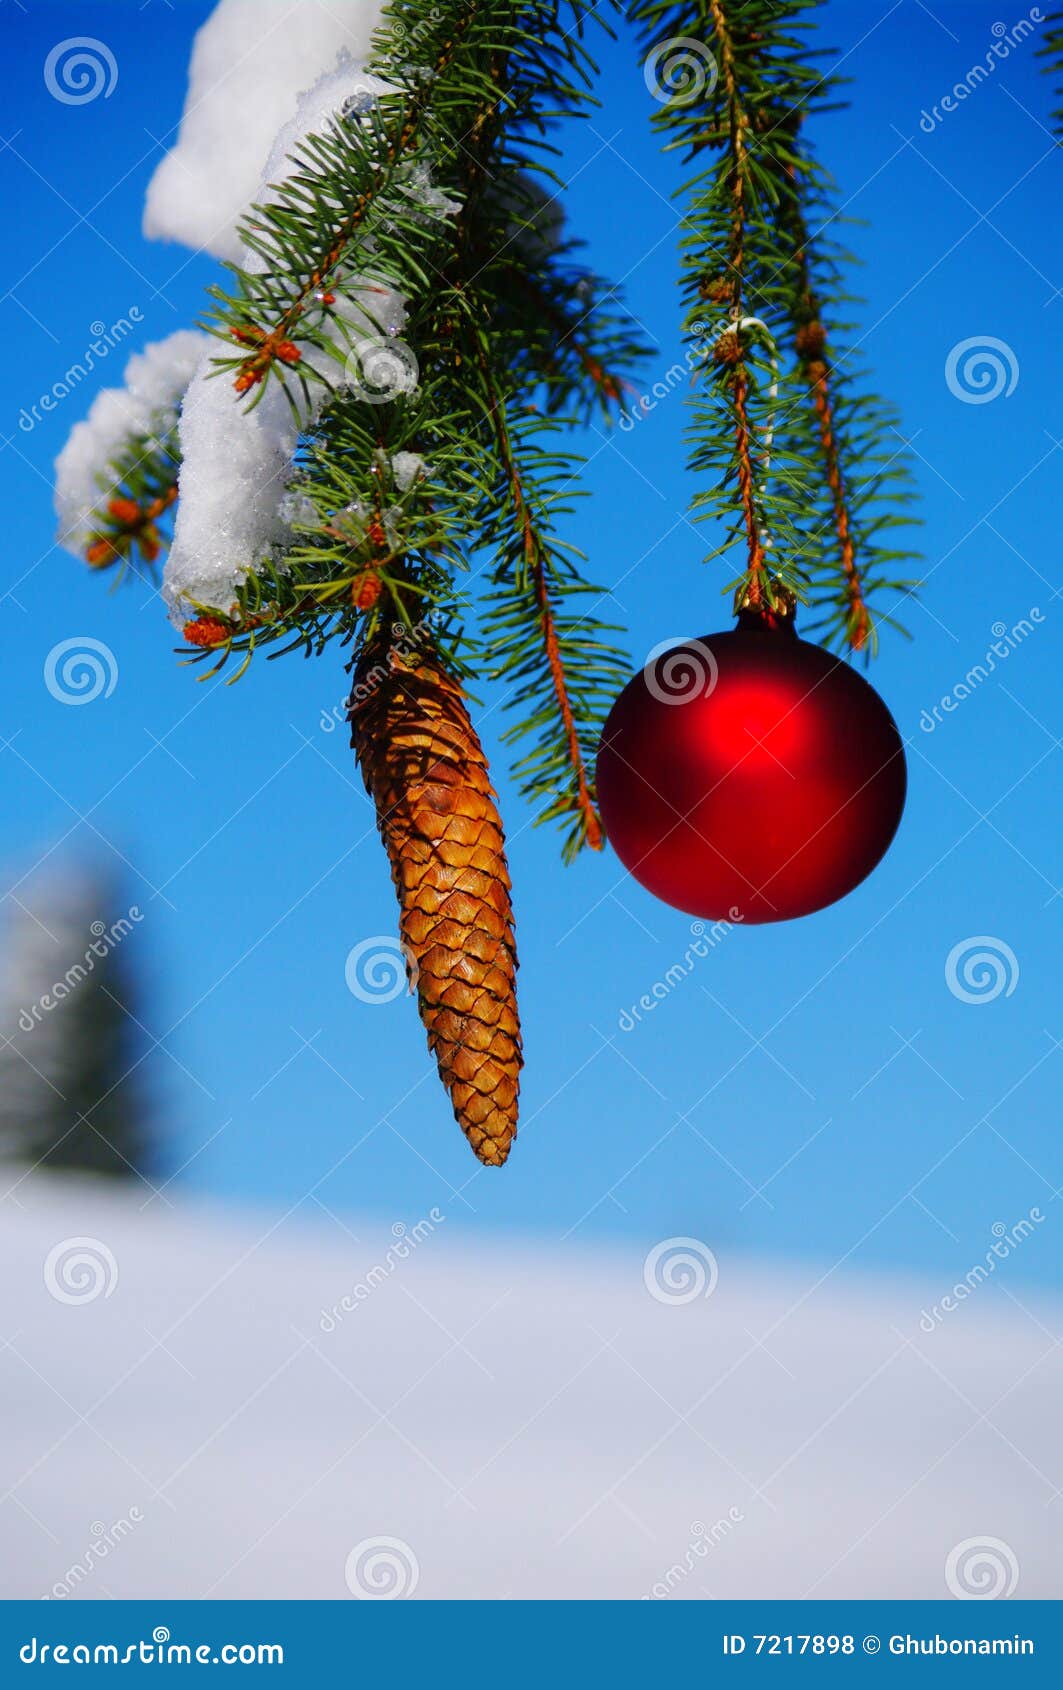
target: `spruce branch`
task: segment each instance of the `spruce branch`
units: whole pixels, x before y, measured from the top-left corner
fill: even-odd
[[[306,342],[327,356],[336,356],[331,305],[352,289],[351,264],[363,259],[368,238],[372,242],[372,275],[398,291],[431,285],[431,274],[422,261],[424,216],[409,192],[412,155],[451,139],[435,115],[448,104],[437,97],[461,48],[488,7],[466,0],[460,5],[436,5],[428,15],[416,16],[418,47],[429,62],[415,73],[395,67],[391,72],[401,86],[364,112],[358,105],[305,142],[291,174],[240,225],[241,238],[257,264],[233,267],[234,291],[212,290],[217,304],[209,328],[242,348],[238,356],[217,359],[219,370],[235,371],[233,384],[239,394],[260,386],[270,374],[297,371],[301,385],[327,377],[304,357]],[[393,0],[378,36],[378,54],[388,62],[395,53],[390,33],[419,8]],[[364,305],[359,289],[354,303]]]
[[[288,497],[301,506],[293,542],[278,565],[251,572],[237,591],[238,611],[230,624],[212,613],[189,624],[188,636],[220,658],[272,644],[277,655],[298,643],[317,651],[334,636],[359,645],[369,635],[376,598],[420,596],[423,606],[450,619],[449,663],[457,674],[469,672],[459,628],[464,609],[458,583],[481,550],[489,555],[484,668],[509,687],[506,703],[523,717],[505,737],[512,743],[534,734],[534,746],[516,765],[522,787],[548,817],[566,820],[565,854],[603,841],[589,773],[603,716],[627,673],[626,659],[606,638],[609,626],[572,608],[598,590],[581,580],[570,549],[552,533],[578,469],[576,461],[532,438],[542,429],[556,435],[572,412],[616,401],[624,378],[618,372],[643,354],[641,338],[612,291],[573,261],[575,246],[553,238],[551,195],[536,176],[538,150],[547,148],[552,113],[580,109],[592,69],[579,35],[584,7],[575,8],[576,32],[560,33],[557,7],[492,7],[491,50],[481,52],[472,30],[436,83],[437,103],[447,75],[453,82],[447,107],[453,146],[433,154],[433,177],[456,207],[444,225],[410,228],[407,253],[433,280],[409,296],[404,334],[418,356],[418,387],[378,406],[337,391],[308,437]],[[426,465],[405,497],[395,496],[391,466],[401,457]],[[375,273],[380,250],[374,236],[358,260],[358,278]],[[336,141],[374,149],[359,131]],[[301,379],[296,364],[276,371],[282,381]],[[470,76],[465,62],[481,54]]]
[[[747,184],[749,165],[745,134],[749,119],[739,98],[734,48],[721,0],[710,0],[710,13],[716,33],[725,90],[729,157],[727,188],[732,205],[727,257],[731,307],[737,326],[717,343],[718,360],[731,368],[729,383],[734,426],[735,468],[747,544],[748,573],[741,595],[754,608],[772,595],[765,559],[753,466],[748,406],[750,380],[747,371],[742,330],[745,244]]]
[[[626,676],[626,660],[603,636],[609,631],[594,614],[572,615],[571,599],[600,591],[581,579],[574,549],[558,541],[553,524],[566,513],[567,488],[579,478],[576,461],[555,447],[566,401],[584,411],[620,397],[620,379],[610,373],[606,360],[636,361],[643,348],[622,313],[599,304],[588,274],[559,264],[573,249],[548,248],[538,224],[549,209],[520,152],[506,153],[507,134],[497,109],[479,132],[480,152],[473,158],[466,186],[466,215],[459,223],[462,364],[477,381],[474,398],[489,431],[485,464],[490,473],[476,521],[480,541],[493,552],[484,626],[488,671],[507,686],[504,704],[522,718],[502,737],[513,746],[532,736],[533,746],[514,765],[521,791],[541,808],[538,819],[566,822],[563,855],[569,861],[584,845],[600,850],[604,840],[590,773],[605,712]]]
[[[588,771],[601,722],[591,707],[591,696],[613,667],[597,641],[592,643],[585,625],[560,614],[558,602],[568,591],[595,591],[579,581],[570,558],[566,559],[549,531],[548,501],[534,479],[534,458],[543,464],[543,456],[525,435],[523,453],[507,412],[506,398],[496,385],[489,338],[482,334],[477,357],[502,473],[505,510],[486,517],[486,534],[500,536],[494,576],[497,591],[486,621],[489,652],[495,675],[517,685],[509,702],[532,713],[506,736],[510,743],[538,730],[538,743],[518,765],[526,795],[548,803],[542,819],[572,816],[563,849],[568,860],[584,845],[601,850],[604,838]],[[577,671],[571,685],[567,664]]]
[[[809,237],[798,193],[794,190],[787,207],[794,248],[795,290],[790,312],[794,330],[794,345],[801,375],[807,384],[817,423],[846,603],[846,637],[853,652],[865,648],[872,630],[862,567],[857,563],[855,533],[832,394],[833,380],[822,316],[824,308],[813,287],[808,253]],[[797,190],[796,171],[789,167],[791,187]]]
[[[691,463],[704,481],[694,503],[698,513],[724,519],[724,544],[715,553],[740,543],[746,560],[734,584],[737,604],[769,602],[776,586],[805,599],[822,618],[812,625],[829,641],[868,653],[876,647],[874,604],[885,591],[908,593],[916,583],[895,571],[912,553],[883,543],[891,531],[912,519],[905,505],[910,475],[890,408],[864,393],[850,354],[830,355],[829,341],[843,330],[837,309],[846,299],[841,271],[849,255],[838,252],[828,234],[835,221],[830,180],[804,140],[806,117],[836,108],[839,78],[821,70],[809,33],[813,6],[799,0],[646,0],[633,8],[646,40],[663,52],[676,37],[712,45],[711,66],[664,103],[656,118],[669,147],[681,149],[692,168],[682,249],[687,332],[702,335],[707,304],[728,313],[715,337],[707,380],[694,402]]]
[[[905,454],[893,445],[900,437],[896,413],[880,399],[860,392],[861,377],[850,354],[835,360],[830,349],[828,322],[838,331],[837,308],[852,301],[843,291],[843,270],[852,258],[827,237],[836,219],[831,202],[833,183],[802,140],[806,111],[781,101],[766,139],[779,181],[780,222],[792,246],[786,307],[799,376],[806,385],[814,420],[808,448],[819,456],[822,472],[813,485],[820,521],[810,529],[807,549],[810,604],[825,613],[809,630],[826,632],[827,641],[869,655],[877,649],[877,628],[871,604],[886,590],[908,594],[918,583],[892,573],[898,564],[910,562],[915,554],[905,549],[885,550],[877,534],[915,521],[905,507],[912,482]],[[820,535],[829,535],[835,548],[834,565],[822,563],[813,548]],[[823,78],[814,105],[819,110],[838,79]],[[784,136],[787,144],[779,148],[775,138]],[[813,218],[818,226],[814,235],[809,232]]]

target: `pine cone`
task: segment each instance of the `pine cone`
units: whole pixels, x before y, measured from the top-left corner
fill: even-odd
[[[349,709],[353,746],[376,812],[400,906],[400,931],[428,1040],[458,1120],[480,1162],[500,1167],[516,1135],[521,1043],[515,991],[516,953],[503,833],[485,757],[468,713],[462,688],[427,641],[387,628],[368,644],[356,663]]]

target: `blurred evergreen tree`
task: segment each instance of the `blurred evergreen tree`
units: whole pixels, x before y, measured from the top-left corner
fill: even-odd
[[[156,1127],[141,1066],[151,1046],[138,1014],[139,989],[133,958],[143,914],[138,905],[126,905],[114,877],[83,866],[38,881],[23,895],[11,895],[0,963],[0,1161],[133,1178],[158,1168],[161,1158]]]

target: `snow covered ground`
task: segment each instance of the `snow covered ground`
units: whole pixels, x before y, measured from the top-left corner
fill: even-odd
[[[300,1213],[291,1219],[195,1208],[36,1175],[3,1204],[0,1285],[2,1596],[331,1597],[396,1593],[426,1597],[936,1597],[959,1592],[1060,1596],[1058,1565],[1058,1312],[1022,1292],[1021,1305],[986,1285],[940,1320],[924,1315],[948,1286],[822,1276],[812,1266],[756,1266],[694,1255],[685,1276],[675,1248],[644,1274],[646,1247],[583,1249],[457,1241],[458,1217],[408,1216],[404,1231]]]

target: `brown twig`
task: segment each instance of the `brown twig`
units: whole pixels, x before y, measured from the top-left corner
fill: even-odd
[[[522,553],[532,580],[552,686],[564,729],[569,759],[577,783],[577,808],[583,820],[587,845],[600,851],[604,844],[604,835],[591,793],[570,700],[539,538],[524,494],[521,476],[513,454],[503,400],[495,387],[491,369],[482,347],[478,346],[479,363],[490,400],[490,414],[495,431],[499,454],[510,489],[510,496],[521,533]]]
[[[489,412],[520,533],[523,559],[531,576],[551,680],[565,734],[569,760],[576,779],[578,811],[583,820],[586,840],[591,849],[602,850],[605,836],[591,794],[568,690],[539,540],[526,498],[509,434],[504,401],[497,388],[490,362],[478,334],[475,341],[476,355],[489,403]],[[499,115],[505,57],[497,53],[491,61],[490,75],[499,95],[483,108],[469,136],[465,205],[467,210],[483,187],[488,154]],[[467,214],[460,226],[459,265],[470,266],[474,263],[468,241],[471,225]],[[460,292],[462,283],[460,279],[455,283]]]
[[[871,620],[866,601],[862,573],[856,561],[855,541],[834,415],[829,366],[826,359],[826,332],[821,319],[821,304],[813,288],[808,256],[808,232],[799,202],[796,166],[791,162],[785,166],[790,203],[789,220],[794,240],[794,259],[798,272],[799,284],[792,316],[795,323],[795,348],[815,412],[838,545],[849,610],[848,637],[851,648],[857,652],[865,646],[871,630]],[[790,123],[794,139],[801,120],[801,113],[794,113]]]
[[[800,213],[795,204],[792,216],[800,240],[795,255],[801,274],[800,316],[795,335],[795,346],[817,419],[821,447],[849,609],[848,642],[855,652],[864,648],[870,633],[871,621],[866,602],[862,574],[856,560],[854,535],[834,416],[829,367],[825,357],[826,345],[825,330],[819,316],[819,302],[812,289],[805,246],[807,236]]]
[[[827,364],[819,358],[801,361],[819,424],[820,439],[831,497],[835,530],[838,538],[840,559],[846,580],[846,592],[849,608],[849,642],[853,650],[860,651],[866,643],[871,625],[865,598],[862,576],[855,559],[855,547],[845,485],[842,473],[831,398]]]
[[[728,104],[732,212],[728,262],[734,324],[741,322],[744,278],[746,142],[744,132],[748,121],[741,107],[735,70],[734,47],[722,0],[710,0],[710,10],[718,42],[720,67]],[[748,554],[748,581],[742,595],[748,605],[754,608],[761,604],[768,580],[756,501],[751,432],[747,407],[749,384],[739,333],[736,325],[734,355],[730,380],[733,414],[738,487],[742,507]]]

